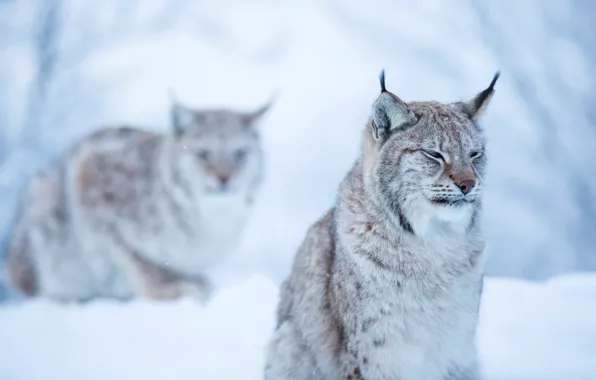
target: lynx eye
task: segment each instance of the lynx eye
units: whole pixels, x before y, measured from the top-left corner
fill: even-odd
[[[470,153],[470,158],[474,160],[475,159],[480,158],[483,154],[484,153],[479,151],[475,151]]]
[[[429,150],[421,150],[422,153],[426,156],[432,159],[437,160],[444,161],[444,159],[443,155],[438,152]]]
[[[211,155],[209,151],[205,150],[202,150],[197,153],[197,157],[201,160],[205,162],[209,161],[211,159]]]
[[[245,149],[239,149],[234,152],[234,158],[237,163],[242,162],[246,157],[248,153],[249,152]]]

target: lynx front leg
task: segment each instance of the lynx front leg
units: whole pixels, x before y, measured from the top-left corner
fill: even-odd
[[[175,271],[166,266],[156,264],[148,260],[143,258],[138,253],[131,253],[130,257],[133,268],[141,294],[147,298],[159,300],[167,300],[176,299],[185,295],[190,295],[195,297],[202,303],[206,302],[209,298],[212,292],[212,286],[206,277],[199,276],[188,276]]]
[[[312,359],[311,354],[290,321],[286,321],[275,331],[267,349],[267,354],[264,375],[264,380],[331,380],[324,377],[316,367],[315,363]]]
[[[213,288],[210,282],[205,278],[200,278],[196,277],[190,278],[179,274],[162,267],[158,269],[160,273],[158,276],[151,276],[145,280],[145,295],[150,298],[157,299],[176,299],[183,296],[190,296],[204,304],[211,298]]]

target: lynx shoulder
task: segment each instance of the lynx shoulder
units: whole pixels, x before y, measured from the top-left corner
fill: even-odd
[[[311,227],[297,253],[291,273],[282,286],[277,316],[277,325],[268,347],[265,369],[265,379],[307,379],[316,380],[365,379],[434,380],[479,379],[475,340],[484,263],[484,244],[480,224],[483,178],[486,162],[485,142],[478,120],[493,94],[498,73],[488,88],[469,101],[446,104],[433,101],[406,103],[386,89],[382,73],[381,93],[372,108],[372,115],[364,130],[362,151],[354,166],[340,185],[336,204],[324,217]]]
[[[206,300],[211,288],[207,272],[232,250],[241,235],[262,178],[262,151],[258,124],[270,105],[253,112],[244,112],[222,109],[195,110],[177,103],[172,103],[172,129],[166,133],[155,133],[132,127],[104,128],[83,138],[68,149],[52,164],[39,171],[32,179],[22,198],[16,219],[8,254],[8,277],[16,288],[30,296],[43,296],[66,301],[77,301],[100,297],[129,298],[139,296],[161,299],[190,294]]]

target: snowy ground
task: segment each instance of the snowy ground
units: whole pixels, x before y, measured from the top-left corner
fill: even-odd
[[[139,300],[128,306],[110,302],[102,302],[79,306],[62,307],[45,301],[34,301],[20,306],[4,305],[0,310],[0,380],[81,380],[223,379],[260,380],[264,356],[264,346],[273,327],[277,293],[277,286],[265,276],[254,275],[219,292],[207,307],[201,307],[189,298],[166,305]],[[487,380],[581,380],[596,379],[596,332],[593,325],[596,318],[596,275],[558,277],[546,283],[534,283],[492,278],[487,280],[479,335],[479,346]]]

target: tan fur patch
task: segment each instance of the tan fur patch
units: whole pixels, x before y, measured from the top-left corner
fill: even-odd
[[[129,252],[129,257],[133,266],[136,270],[137,277],[141,285],[144,296],[151,299],[162,300],[172,300],[181,297],[184,293],[183,284],[189,284],[195,286],[198,290],[208,287],[206,280],[199,276],[190,277],[172,270],[165,266],[156,264],[142,257],[138,254],[134,252]]]
[[[83,194],[94,185],[94,178],[96,175],[95,171],[96,163],[97,158],[93,155],[87,155],[80,163],[77,172],[76,179],[77,187],[80,193]]]
[[[27,250],[24,242],[19,242],[17,246],[12,248],[9,252],[7,260],[8,279],[12,286],[19,290],[26,296],[32,297],[38,294],[38,278],[34,264],[34,261]]]

